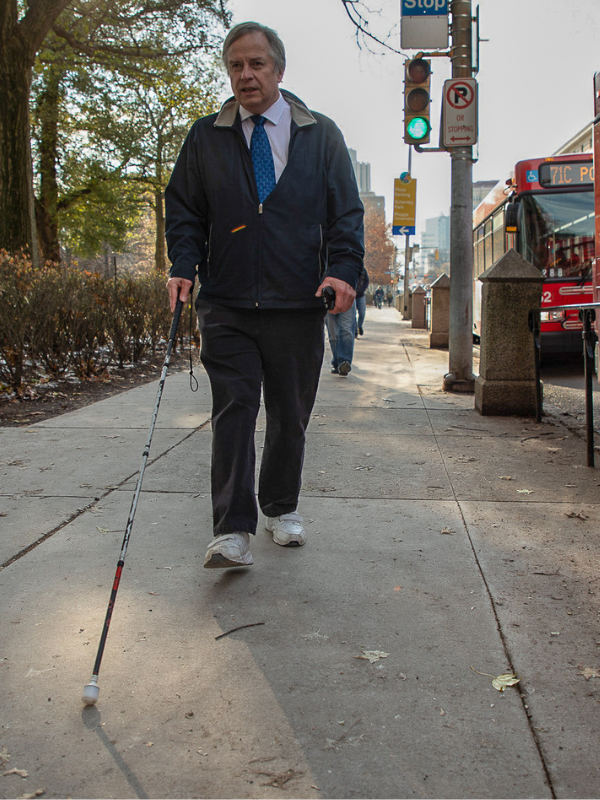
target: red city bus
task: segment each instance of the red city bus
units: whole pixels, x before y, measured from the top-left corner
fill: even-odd
[[[543,286],[542,307],[590,302],[592,298],[592,268],[594,260],[594,172],[591,152],[525,160],[517,163],[511,179],[497,184],[474,211],[474,334],[479,337],[481,330],[481,283],[476,279],[512,246],[540,270],[545,279]],[[577,311],[541,312],[541,345],[543,354],[582,352],[582,327]]]

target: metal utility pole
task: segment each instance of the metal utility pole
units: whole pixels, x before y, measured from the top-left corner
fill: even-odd
[[[449,344],[449,373],[444,377],[443,386],[445,390],[457,392],[473,392],[475,377],[473,373],[473,310],[472,305],[473,281],[472,206],[472,147],[451,147],[451,213],[450,299]],[[452,78],[472,78],[472,54],[471,50],[472,22],[471,0],[451,0]]]
[[[409,282],[410,242],[410,234],[406,234],[405,239],[405,263],[403,289],[403,308],[402,317],[405,321],[410,318],[408,305],[409,299]],[[412,149],[409,145],[408,152],[408,173],[411,174]]]

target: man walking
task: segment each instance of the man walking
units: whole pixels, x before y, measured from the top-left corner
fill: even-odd
[[[303,546],[307,536],[297,509],[307,427],[316,395],[324,347],[322,290],[329,285],[335,292],[334,315],[351,308],[363,258],[363,211],[350,158],[341,133],[330,119],[309,109],[293,94],[278,89],[285,69],[285,48],[274,30],[250,21],[232,28],[225,41],[222,54],[234,94],[217,113],[196,121],[187,137],[166,190],[167,241],[172,265],[168,287],[172,310],[178,298],[187,300],[197,271],[201,287],[196,302],[202,340],[201,357],[211,383],[213,444],[211,475],[214,538],[207,551],[204,567],[235,567],[253,564],[249,542],[259,522],[254,483],[254,435],[262,388],[267,420],[257,499],[276,544]]]

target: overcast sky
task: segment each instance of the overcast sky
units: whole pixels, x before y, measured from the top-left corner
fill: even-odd
[[[481,38],[491,40],[480,44],[479,103],[479,145],[475,150],[474,180],[506,179],[517,160],[548,156],[593,119],[593,74],[600,69],[600,1],[590,0],[480,0]],[[332,117],[342,130],[348,146],[357,150],[358,160],[371,163],[372,190],[386,197],[386,215],[391,222],[393,201],[393,180],[408,167],[408,147],[402,142],[403,70],[404,56],[379,50],[374,54],[358,47],[354,28],[340,0],[229,0],[235,23],[252,19],[275,28],[285,43],[288,66],[281,86],[300,96],[309,107]],[[412,174],[417,180],[417,238],[424,219],[450,212],[450,155],[413,153]],[[393,32],[389,43],[399,50],[400,0],[369,0],[368,7],[380,13],[370,15],[372,32],[382,38]],[[443,81],[451,77],[451,64],[448,58],[433,59],[431,147],[437,145]]]

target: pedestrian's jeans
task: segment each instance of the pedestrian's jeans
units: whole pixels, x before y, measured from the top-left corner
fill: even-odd
[[[366,295],[361,296],[356,298],[357,320],[357,327],[362,329],[364,325],[364,321],[366,313]]]
[[[306,430],[314,403],[324,353],[323,309],[262,310],[225,307],[198,298],[196,305],[201,336],[201,359],[210,380],[213,401],[211,485],[214,536],[235,532],[256,533],[258,514],[255,492],[255,427],[261,399],[261,385],[266,415],[265,437],[259,477],[258,501],[263,514],[273,517],[296,511],[300,491]]]
[[[327,323],[329,342],[332,353],[332,366],[337,369],[341,363],[345,361],[351,364],[353,356],[355,334],[356,330],[356,304],[354,301],[352,306],[348,311],[337,314],[327,313]]]

